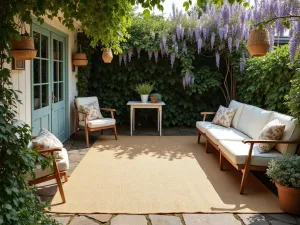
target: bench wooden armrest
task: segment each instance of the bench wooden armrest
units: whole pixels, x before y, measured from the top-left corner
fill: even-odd
[[[52,148],[48,149],[38,150],[38,152],[42,154],[47,153],[52,153],[56,151],[60,151],[63,149],[61,148]]]
[[[206,119],[206,115],[213,115],[217,113],[215,112],[201,112],[201,115],[203,115],[203,121],[207,120]]]
[[[296,141],[280,140],[244,140],[241,142],[246,143],[263,143],[278,144],[300,144],[300,141]]]

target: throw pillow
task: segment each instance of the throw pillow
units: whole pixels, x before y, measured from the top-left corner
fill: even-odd
[[[99,119],[103,118],[103,117],[97,104],[97,102],[93,102],[93,103],[86,105],[81,105],[81,110],[86,113],[88,114],[87,117],[88,121],[95,120],[95,119]]]
[[[42,127],[39,133],[36,137],[36,138],[32,140],[32,146],[38,148],[38,150],[43,150],[51,148],[62,148],[63,146],[63,145],[58,138],[55,137],[52,133],[47,130],[43,128]],[[55,159],[61,159],[64,157],[61,155],[61,151],[54,152]],[[49,155],[48,153],[47,155]]]
[[[285,125],[281,124],[279,120],[277,119],[275,119],[268,123],[262,130],[258,138],[260,140],[280,140],[282,137],[284,133],[285,127]],[[259,152],[264,153],[270,151],[275,145],[276,144],[268,143],[260,143],[259,142],[258,147]]]
[[[236,108],[225,108],[227,107],[220,106],[212,122],[212,123],[226,127],[230,127],[232,121],[235,114],[237,110]]]

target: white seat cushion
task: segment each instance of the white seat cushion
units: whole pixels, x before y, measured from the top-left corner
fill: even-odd
[[[238,129],[238,123],[240,119],[240,117],[242,113],[243,109],[245,105],[245,104],[239,102],[234,100],[232,100],[229,105],[228,108],[235,108],[238,110],[236,111],[231,124],[233,128]]]
[[[221,140],[219,143],[219,149],[220,147],[222,153],[227,156],[230,160],[236,164],[245,164],[245,161],[248,155],[248,153],[250,148],[250,144],[244,144],[243,142],[239,141],[235,141]],[[257,146],[255,145],[254,145],[252,153],[251,161],[251,165],[260,166],[268,166],[269,163],[271,159],[274,159],[282,155],[281,153],[275,150],[272,150],[266,153],[260,153]]]
[[[99,105],[98,98],[95,96],[91,97],[77,97],[75,100],[76,105],[78,110],[81,110],[81,105],[88,105],[92,103],[96,102],[95,104],[99,109]],[[82,121],[84,120],[84,118],[83,114],[79,113],[79,120]]]
[[[283,136],[281,139],[282,140],[300,141],[300,124],[297,124],[297,120],[290,116],[289,116],[275,112],[272,112],[272,114],[269,120],[270,121],[277,119],[283,124],[285,125],[285,128]],[[275,149],[279,151],[283,154],[287,154],[294,155],[296,152],[297,148],[297,144],[288,144],[290,145],[284,144],[277,144],[276,146],[275,144]]]
[[[242,140],[251,139],[251,138],[239,131],[233,128],[226,128],[221,126],[215,125],[210,127],[209,127],[206,132],[206,136],[216,144],[218,145],[220,140],[237,140],[241,141]]]
[[[206,133],[206,130],[212,126],[216,126],[213,124],[211,123],[213,122],[205,121],[197,121],[196,124],[196,128],[200,130],[202,133]]]
[[[102,127],[115,125],[116,124],[116,120],[111,118],[101,118],[103,119],[91,120],[93,121],[88,121],[88,127],[91,128],[97,128]],[[79,121],[79,125],[83,127],[85,126],[85,122],[83,121]]]
[[[69,162],[68,153],[66,149],[64,148],[62,148],[61,154],[60,154],[63,158],[57,161],[57,163],[59,171],[65,171],[69,169]],[[36,170],[34,171],[36,176],[35,175],[35,179],[46,176],[52,174],[53,174],[53,168],[51,168],[49,167],[44,170],[42,170],[40,165],[38,165]],[[33,179],[30,174],[26,174],[25,176],[28,181],[32,180]]]
[[[247,135],[253,139],[257,139],[260,133],[263,128],[268,122],[272,113],[270,112],[272,111],[267,111],[257,107],[250,105],[245,105],[240,116],[240,118],[238,124],[237,129]]]

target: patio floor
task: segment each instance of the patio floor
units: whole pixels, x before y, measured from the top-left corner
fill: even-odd
[[[113,225],[242,225],[286,225],[291,224],[300,225],[300,217],[284,214],[178,214],[156,215],[134,215],[100,214],[52,214],[50,214],[63,225],[94,225],[98,224]],[[70,176],[78,164],[88,151],[88,148],[85,147],[85,139],[83,131],[79,131],[76,139],[72,137],[64,143],[64,147],[68,150],[70,164],[70,168],[68,171],[68,176]],[[38,193],[44,201],[51,200],[57,190],[55,181],[49,181],[39,185]],[[163,135],[168,136],[195,136],[196,141],[196,128],[179,128],[164,128],[162,131]],[[134,135],[149,136],[158,135],[157,130],[145,129],[141,128],[134,132]],[[118,135],[130,135],[129,127],[124,126],[122,127],[118,127]],[[100,134],[100,132],[95,132],[90,135],[90,145],[92,146]],[[112,133],[109,131],[104,131],[104,135]]]

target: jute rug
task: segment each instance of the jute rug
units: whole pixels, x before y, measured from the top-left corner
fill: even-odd
[[[239,195],[239,188],[242,174],[226,164],[226,171],[219,171],[218,155],[212,153],[206,154],[203,146],[196,143],[196,137],[166,136],[162,137],[148,136],[120,136],[117,141],[111,137],[101,136],[89,151],[72,174],[68,182],[64,184],[64,188],[67,202],[62,205],[59,193],[56,194],[52,202],[52,212],[67,213],[118,213],[139,214],[162,213],[190,213],[195,212],[218,213],[224,212],[237,213],[275,213],[280,212],[277,197],[253,176],[249,176],[248,184],[246,188],[247,195]]]

